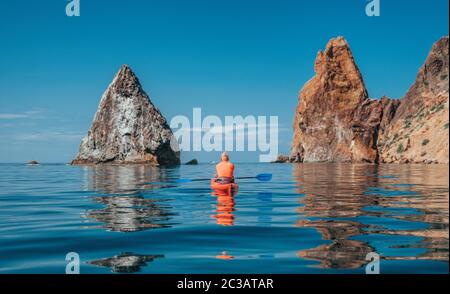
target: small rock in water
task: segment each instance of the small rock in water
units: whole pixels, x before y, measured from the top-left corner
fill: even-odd
[[[290,160],[289,156],[281,155],[279,155],[276,160],[272,161],[272,163],[289,163],[290,161]]]
[[[198,165],[198,160],[197,159],[194,159],[190,160],[190,161],[185,164],[187,165]]]
[[[27,163],[30,165],[37,165],[40,163],[38,161],[34,160],[31,161]]]

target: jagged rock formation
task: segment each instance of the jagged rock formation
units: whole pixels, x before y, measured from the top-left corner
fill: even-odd
[[[348,44],[342,36],[331,40],[325,50],[318,53],[315,64],[316,75],[306,83],[301,92],[294,122],[294,135],[289,162],[400,162],[449,163],[448,140],[448,99],[449,95],[448,58],[449,37],[444,37],[435,44],[425,64],[420,71],[414,84],[402,100],[390,99],[386,97],[377,100],[369,98],[362,76],[354,60]]]
[[[355,63],[352,53],[346,40],[342,37],[330,40],[325,50],[318,53],[315,64],[316,75],[305,85],[301,92],[294,122],[294,137],[291,152],[291,162],[375,162],[379,159],[376,145],[379,125],[383,114],[383,108],[378,100],[370,100],[361,74]]]
[[[434,44],[425,63],[420,70],[414,83],[403,99],[391,123],[388,127],[384,135],[380,138],[379,147],[383,163],[449,163],[449,132],[448,127],[449,119],[449,36],[442,38]]]
[[[401,103],[401,101],[397,99],[391,99],[385,96],[383,96],[380,100],[380,104],[383,110],[383,114],[380,122],[378,139],[379,137],[379,141],[380,139],[385,133],[387,129],[390,125]]]
[[[91,127],[86,137],[82,140],[77,157],[73,160],[71,164],[88,164],[111,163],[123,164],[136,163],[159,165],[178,165],[180,161],[180,154],[178,150],[178,145],[168,124],[158,109],[153,105],[148,96],[142,88],[138,79],[129,66],[123,65],[106,91],[103,96]]]

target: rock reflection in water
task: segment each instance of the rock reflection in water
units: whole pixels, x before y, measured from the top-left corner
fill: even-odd
[[[316,229],[321,233],[324,240],[330,240],[332,243],[328,245],[322,245],[316,248],[300,251],[297,255],[302,258],[311,259],[320,261],[320,266],[324,268],[350,268],[352,269],[362,267],[366,262],[365,258],[367,254],[374,251],[367,243],[354,240],[348,240],[348,238],[362,234],[363,234],[363,228],[369,227],[359,223],[350,221],[336,220],[323,220],[319,221],[299,221],[296,225],[303,227],[312,227]]]
[[[386,259],[399,260],[409,260],[413,259],[430,260],[439,260],[448,262],[449,258],[449,196],[448,185],[449,171],[447,165],[415,166],[409,166],[409,173],[401,178],[394,180],[386,178],[381,180],[380,187],[391,192],[392,196],[386,197],[377,190],[369,192],[370,196],[376,198],[379,206],[387,210],[379,212],[379,216],[397,219],[402,221],[417,222],[421,222],[428,225],[427,229],[407,230],[389,230],[383,229],[376,232],[380,234],[411,236],[422,237],[421,241],[416,244],[404,245],[396,246],[404,248],[423,248],[427,251],[415,257],[401,256],[387,256]],[[396,214],[388,209],[404,209],[406,208],[416,210],[416,213],[410,213]],[[385,167],[390,173],[394,173],[400,168],[397,165]],[[402,182],[399,186],[396,182]]]
[[[86,217],[95,219],[96,221],[104,223],[103,227],[104,227],[111,231],[132,232],[149,229],[170,227],[169,221],[172,214],[168,212],[169,207],[163,207],[155,202],[155,201],[135,196],[108,196],[106,197],[98,197],[94,198],[95,201],[106,205],[105,208],[97,210],[91,210],[86,213]]]
[[[156,188],[153,183],[159,183],[167,181],[167,177],[166,170],[155,167],[142,165],[130,166],[100,166],[88,167],[86,175],[88,189],[93,190],[97,193],[108,195],[93,197],[93,201],[105,205],[103,209],[90,210],[86,212],[84,216],[95,220],[102,223],[104,228],[112,231],[127,232],[132,232],[158,228],[166,228],[171,226],[170,220],[173,215],[171,208],[167,203],[167,199],[147,199],[142,196],[143,191]]]
[[[385,256],[384,259],[428,259],[448,261],[449,242],[448,235],[448,170],[446,166],[408,166],[410,173],[404,173],[405,166],[371,165],[350,165],[316,164],[314,165],[294,165],[293,173],[298,185],[297,192],[305,195],[300,201],[302,205],[297,211],[305,218],[297,222],[298,227],[313,227],[322,235],[322,239],[329,240],[332,244],[326,244],[307,250],[303,250],[298,253],[298,257],[320,261],[321,268],[343,268],[352,269],[361,267],[367,263],[365,259],[367,252],[377,252],[377,248],[373,248],[365,242],[354,240],[353,237],[368,234],[407,235],[423,237],[416,245],[406,245],[410,247],[428,249],[425,253],[415,257],[403,256]],[[407,230],[395,230],[391,228],[377,227],[358,222],[359,218],[364,216],[389,218],[413,222],[422,222],[429,225],[427,229]],[[400,179],[395,175],[401,175]]]
[[[355,165],[312,164],[305,168],[301,165],[294,165],[294,176],[298,183],[298,192],[305,195],[301,200],[302,205],[297,211],[307,218],[321,218],[317,220],[301,220],[296,224],[300,227],[312,227],[317,229],[324,240],[328,240],[332,243],[299,252],[298,257],[320,261],[319,266],[323,268],[347,268],[351,269],[358,268],[367,263],[365,259],[367,253],[375,251],[367,243],[348,239],[363,234],[363,229],[369,227],[353,220],[358,216],[365,214],[361,208],[373,204],[369,198],[363,196],[365,190],[368,185],[376,185],[377,181],[376,177],[359,177],[366,172],[368,167]],[[376,170],[377,166],[369,166],[370,169]],[[352,217],[352,221],[344,220]]]
[[[101,267],[107,267],[111,268],[112,272],[123,273],[134,273],[140,271],[141,267],[146,266],[148,262],[152,262],[156,259],[160,258],[164,258],[164,255],[139,255],[131,253],[126,252],[109,258],[101,259],[88,262],[89,263]]]
[[[157,184],[160,183],[168,182],[169,174],[169,170],[162,168],[146,165],[95,165],[85,167],[85,177],[86,189],[93,190],[98,193],[111,194],[125,194],[129,195],[138,194],[143,189],[148,190],[155,189]]]

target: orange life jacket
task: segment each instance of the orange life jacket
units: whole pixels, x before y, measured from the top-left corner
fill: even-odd
[[[216,169],[217,177],[220,178],[224,177],[226,178],[230,178],[230,179],[234,177],[233,175],[234,171],[234,164],[231,163],[227,161],[223,161],[216,165]]]

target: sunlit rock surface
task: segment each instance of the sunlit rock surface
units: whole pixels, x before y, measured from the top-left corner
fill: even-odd
[[[306,83],[300,93],[299,102],[296,112],[294,124],[294,135],[290,157],[292,161],[299,162],[376,162],[378,158],[376,144],[378,128],[383,115],[379,100],[370,100],[361,74],[355,62],[347,41],[342,37],[337,37],[328,43],[325,50],[318,53],[314,66],[316,75]]]
[[[78,155],[71,163],[80,165],[85,164],[114,163],[119,164],[139,163],[157,165],[178,165],[180,161],[180,154],[178,150],[178,145],[166,120],[157,108],[153,105],[148,96],[142,88],[138,79],[129,66],[123,65],[103,96],[91,127],[86,137],[82,140]]]
[[[449,163],[449,131],[448,127],[449,117],[449,37],[443,37],[434,44],[424,64],[420,70],[414,83],[406,94],[397,110],[392,122],[388,127],[384,135],[380,138],[379,147],[383,163]]]

